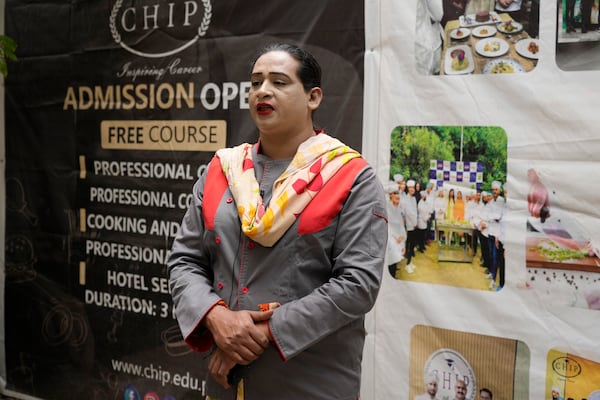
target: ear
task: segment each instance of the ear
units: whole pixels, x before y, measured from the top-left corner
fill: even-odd
[[[309,93],[308,104],[309,109],[312,111],[316,110],[319,106],[321,102],[323,97],[323,93],[321,88],[319,87],[315,87],[311,89]]]

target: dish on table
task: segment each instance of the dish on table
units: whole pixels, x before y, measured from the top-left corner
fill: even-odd
[[[447,49],[445,53],[444,64],[444,74],[451,75],[468,74],[473,72],[474,68],[474,62],[470,47],[466,45],[459,45]]]
[[[483,71],[484,74],[500,74],[521,73],[526,72],[522,65],[518,62],[512,59],[495,59],[490,61],[484,66]]]
[[[538,59],[540,50],[539,45],[539,40],[531,38],[526,38],[528,39],[523,39],[518,41],[515,45],[515,49],[519,55],[528,58],[534,59]]]
[[[457,28],[450,31],[450,37],[455,40],[461,40],[466,38],[471,34],[471,30],[468,28]]]
[[[523,26],[521,23],[511,20],[507,20],[509,21],[504,21],[497,24],[497,28],[501,33],[508,34],[515,34],[520,32],[523,30]]]
[[[478,54],[487,57],[497,57],[503,55],[507,53],[509,49],[509,44],[504,40],[499,38],[493,37],[488,37],[490,38],[485,38],[476,43],[475,48]]]
[[[485,21],[476,21],[476,14],[472,14],[464,15],[459,16],[459,25],[462,27],[471,27],[483,25],[488,24],[493,24],[501,21],[497,13],[492,10],[489,14],[489,18]]]
[[[600,400],[600,389],[596,390],[594,390],[588,397],[589,400]]]
[[[479,38],[483,38],[492,36],[496,34],[497,30],[495,26],[491,25],[482,25],[484,26],[479,26],[472,29],[472,35]]]

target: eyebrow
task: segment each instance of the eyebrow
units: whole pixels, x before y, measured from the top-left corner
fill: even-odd
[[[284,77],[291,80],[293,79],[288,75],[282,72],[270,72],[266,74],[269,76],[279,76]],[[255,72],[251,74],[251,77],[257,77],[265,75],[261,72]]]

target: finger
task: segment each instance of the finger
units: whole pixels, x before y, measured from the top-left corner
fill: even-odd
[[[269,310],[267,311],[248,311],[249,314],[254,322],[266,321],[267,320],[271,318],[274,312],[273,310]]]
[[[268,344],[268,338],[267,343],[263,346],[258,342],[253,340],[247,347],[241,349],[237,354],[238,358],[236,362],[243,365],[246,365],[254,361],[263,353],[265,348]]]
[[[539,217],[540,215],[540,211],[542,207],[542,205],[541,204],[536,202],[531,205],[530,214],[534,217]]]
[[[215,381],[221,385],[223,385],[223,378],[221,373],[219,372],[221,368],[221,362],[219,358],[213,354],[214,355],[210,358],[209,365],[209,372]],[[225,383],[227,383],[226,380],[225,378]]]
[[[230,387],[229,383],[227,381],[227,374],[223,375],[220,370],[216,372],[211,372],[211,375],[215,381],[226,389]]]
[[[209,371],[211,375],[215,381],[224,387],[229,389],[229,384],[227,380],[227,376],[231,367],[233,363],[227,359],[225,355],[218,349],[211,357],[209,361]]]

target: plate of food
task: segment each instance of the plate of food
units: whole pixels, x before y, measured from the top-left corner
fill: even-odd
[[[479,26],[472,29],[472,35],[479,38],[483,38],[493,36],[497,33],[497,30],[495,26],[491,25],[482,25],[484,26]]]
[[[523,39],[518,41],[515,45],[515,49],[517,53],[524,57],[534,59],[538,59],[540,50],[539,47],[539,41],[536,39],[529,38]]]
[[[468,74],[474,71],[474,63],[470,47],[466,45],[459,45],[447,49],[444,60],[444,74],[451,75]]]
[[[497,13],[493,11],[481,11],[475,14],[463,15],[459,16],[459,23],[461,27],[473,27],[488,24],[494,24],[501,21]]]
[[[450,37],[455,40],[460,40],[465,39],[471,34],[471,30],[468,28],[457,28],[450,31]]]
[[[497,28],[501,33],[508,34],[512,35],[520,32],[523,30],[523,26],[521,23],[511,20],[507,20],[509,21],[504,21],[497,24]]]
[[[520,73],[524,73],[525,71],[522,65],[518,62],[512,59],[496,59],[490,61],[484,66],[483,71],[484,74],[501,74]]]
[[[485,38],[476,43],[475,48],[478,54],[487,57],[497,57],[503,55],[507,53],[509,49],[509,44],[504,40],[499,38],[493,37],[488,37],[490,38]]]

